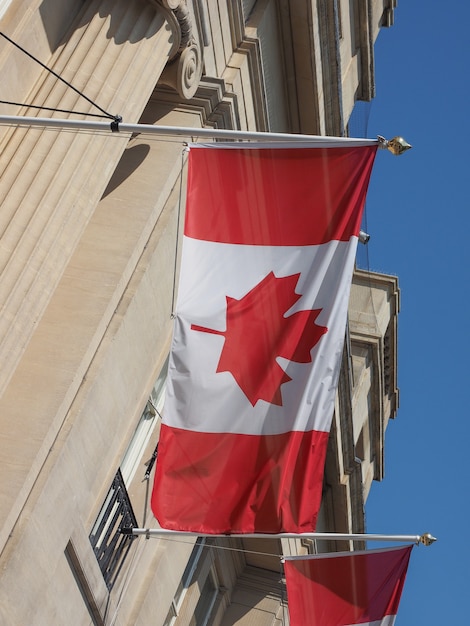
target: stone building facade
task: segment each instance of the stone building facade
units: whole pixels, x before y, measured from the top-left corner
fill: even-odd
[[[128,539],[116,531],[123,520],[151,527],[156,524],[147,508],[150,479],[145,475],[157,443],[174,294],[178,217],[184,198],[185,160],[181,139],[115,132],[81,132],[0,125],[0,460],[2,483],[0,498],[0,624],[186,625],[277,624],[288,622],[278,555],[334,547],[282,540],[213,540],[208,542]],[[2,87],[0,114],[82,118],[86,114],[112,113],[131,123],[336,135],[344,135],[355,100],[374,97],[373,45],[381,27],[393,24],[395,0],[51,0],[0,0],[0,83]],[[396,374],[396,325],[400,292],[395,278],[357,270],[353,282],[346,347],[327,462],[320,530],[361,532],[364,528],[364,505],[372,480],[383,476],[383,438],[388,419],[395,417],[398,401]]]

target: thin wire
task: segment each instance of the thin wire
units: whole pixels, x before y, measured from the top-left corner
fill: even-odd
[[[282,557],[280,563],[280,573],[281,595],[282,619],[282,624],[287,626],[288,622],[286,616],[287,609],[288,605],[288,600],[286,590],[284,564]]]
[[[249,554],[263,556],[270,556],[277,557],[282,560],[283,556],[284,555],[270,552],[264,552],[249,550],[245,549],[226,546],[221,546],[216,544],[212,544],[214,548],[221,550],[243,553],[244,554]],[[191,545],[194,543],[182,539],[172,538],[161,536],[163,537],[158,538],[163,541],[167,541]]]
[[[349,128],[353,130],[353,134],[358,137],[367,137],[368,133],[370,114],[373,103],[357,101],[355,107],[349,121]],[[362,256],[362,263],[358,260],[359,268],[367,272],[367,282],[369,289],[369,293],[375,324],[375,330],[379,330],[378,321],[378,317],[374,302],[371,275],[369,245],[360,246],[360,252],[358,249],[358,257]],[[364,205],[363,218],[363,228],[366,233],[369,233],[368,222],[368,205],[366,200]]]
[[[373,293],[370,262],[369,246],[365,245],[366,268],[368,273],[368,283],[373,314],[374,314],[375,330],[378,331],[379,329],[377,312],[375,308]],[[368,224],[368,219],[367,200],[366,200],[363,217],[364,219],[364,227],[366,232],[369,233]],[[370,111],[372,106],[371,102],[370,105],[367,109],[367,114],[365,120],[364,136],[367,136],[368,131]]]
[[[176,285],[176,279],[178,256],[179,235],[180,225],[180,221],[182,198],[183,173],[184,163],[184,156],[187,151],[187,146],[182,150],[181,157],[181,168],[179,178],[180,178],[179,185],[178,214],[177,212],[176,240],[175,247],[174,266],[173,283],[172,292],[171,313],[171,317],[174,318],[175,316],[175,307]]]
[[[98,118],[103,119],[109,119],[109,115],[97,114],[90,113],[70,110],[36,105],[27,105],[20,103],[9,101],[0,100],[0,104],[10,105],[15,106],[21,107],[25,107],[29,109],[44,110],[54,112],[73,114],[86,116]]]
[[[115,120],[117,120],[119,116],[113,115],[109,113],[102,108],[75,87],[70,83],[63,78],[53,70],[47,66],[21,46],[6,35],[0,31],[0,35],[10,43],[50,73],[55,77],[66,85],[82,97],[93,106],[95,107],[103,113],[105,117]],[[73,113],[73,111],[65,111],[69,113]]]
[[[138,563],[137,558],[138,553],[141,554],[137,546],[136,546],[127,570],[119,596],[114,613],[108,626],[113,626],[118,616],[124,597],[124,593],[127,592],[131,579],[135,572]],[[209,547],[220,550],[223,550],[263,556],[274,556],[279,558],[282,566],[282,562],[283,555],[272,553],[247,550],[225,546],[221,546],[216,544],[211,544]],[[193,545],[195,541],[187,541],[180,539],[174,539],[166,537],[159,538],[164,541],[175,542],[189,545]],[[283,597],[283,596],[284,585],[281,592],[281,602]]]
[[[148,505],[149,489],[149,482],[148,478],[147,480],[144,479],[146,483],[145,494],[144,506],[143,519],[143,524],[145,527],[147,516]]]

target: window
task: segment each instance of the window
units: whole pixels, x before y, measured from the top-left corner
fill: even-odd
[[[245,22],[246,23],[256,3],[256,0],[242,0],[243,13]]]
[[[129,485],[141,461],[145,448],[146,448],[163,408],[168,365],[168,357],[155,383],[136,429],[124,455],[120,468],[125,484]]]
[[[388,324],[387,330],[384,336],[383,343],[384,367],[384,394],[389,395],[393,393],[392,384],[392,377],[394,372],[392,352],[391,345],[392,347],[391,334],[391,323]]]
[[[214,569],[212,567],[201,589],[201,593],[193,615],[189,622],[189,626],[206,626],[208,622],[218,594],[218,585]]]
[[[337,30],[339,38],[339,39],[343,39],[343,26],[342,13],[341,0],[336,0],[336,15],[335,17],[337,22],[336,25]]]
[[[142,455],[149,441],[161,412],[164,400],[164,390],[168,364],[167,360],[155,384],[120,465],[97,519],[91,531],[89,538],[107,586],[110,591],[113,587],[136,536],[122,534],[119,529],[139,526],[128,495],[126,486],[130,483],[142,461]]]
[[[215,566],[212,562],[212,553],[206,549],[206,539],[198,538],[185,569],[180,583],[177,589],[163,626],[172,626],[178,624],[177,619],[184,603],[186,610],[192,611],[192,616],[189,622],[189,626],[207,626],[219,593],[219,584]]]
[[[205,538],[199,537],[194,546],[180,582],[177,589],[171,605],[166,619],[163,626],[172,626],[177,618],[179,610],[183,602],[185,594],[194,576],[195,571],[203,550],[206,540]]]

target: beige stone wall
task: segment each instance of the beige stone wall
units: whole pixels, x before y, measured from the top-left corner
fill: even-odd
[[[121,136],[34,130],[9,130],[3,135],[0,188],[2,195],[2,252],[5,258],[0,286],[3,307],[2,380],[1,406],[2,490],[0,504],[1,588],[13,590],[0,605],[1,623],[85,623],[88,612],[70,567],[71,553],[91,592],[96,611],[108,616],[119,607],[118,623],[127,624],[136,602],[121,601],[119,585],[110,599],[87,537],[168,351],[181,174],[183,166],[182,146],[170,141],[155,142]],[[77,86],[130,121],[137,122],[172,51],[172,34],[163,12],[145,1],[130,3],[86,3],[86,20],[81,16],[59,51],[51,50],[47,61],[59,72],[65,63]],[[147,594],[140,588],[156,578],[166,582],[150,605],[153,613],[157,602],[164,618],[182,571],[174,569],[174,582],[155,565],[158,544],[150,551],[139,550],[142,563],[151,560],[144,576],[131,579],[138,593]],[[50,84],[51,78],[36,68],[35,102],[72,107],[76,103]],[[28,28],[45,29],[44,14],[31,6],[26,26],[20,19],[10,34],[34,41]],[[142,490],[135,495],[135,505],[141,507]],[[187,125],[201,124],[197,114]],[[182,570],[188,550],[180,558]],[[5,61],[4,75],[12,70]]]

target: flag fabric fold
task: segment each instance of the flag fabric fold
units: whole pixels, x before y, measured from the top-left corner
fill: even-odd
[[[392,626],[395,621],[404,584],[412,548],[412,546],[367,551],[310,555],[303,557],[285,557],[285,572],[290,621],[290,626],[349,626],[360,624],[372,626]]]
[[[366,146],[324,146],[271,147],[267,144],[192,146],[189,155],[187,200],[179,286],[165,405],[152,499],[152,510],[163,528],[205,533],[308,532],[314,530],[321,499],[324,464],[345,333],[349,292],[363,208],[377,145]]]

